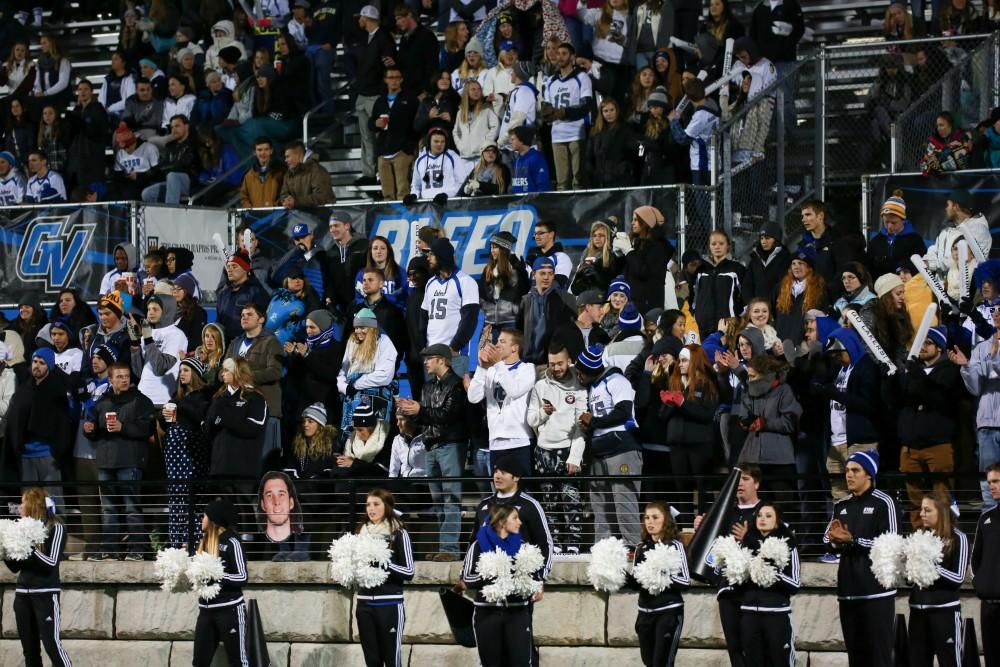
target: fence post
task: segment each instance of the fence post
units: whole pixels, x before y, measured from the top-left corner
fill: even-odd
[[[893,121],[890,125],[890,172],[895,173],[897,168],[898,160],[899,138],[898,134],[900,125]]]
[[[817,199],[824,200],[825,196],[826,174],[826,148],[824,138],[826,134],[825,127],[826,102],[825,79],[827,71],[827,63],[826,48],[824,44],[818,53],[816,63],[814,92],[815,98],[814,102],[815,126],[815,173],[814,177],[816,194]]]
[[[776,199],[775,220],[784,230],[785,206],[786,201],[785,188],[785,126],[784,103],[784,93],[783,86],[779,86],[776,91],[776,115],[777,119],[776,126],[777,133],[776,140],[776,168],[777,184]]]
[[[720,196],[720,190],[718,186],[718,160],[717,156],[718,148],[718,133],[714,133],[711,137],[710,153],[711,157],[711,181],[710,202],[711,230],[717,229],[718,213],[718,200]]]
[[[867,174],[862,176],[861,199],[861,231],[863,238],[867,240],[868,236],[870,208],[870,187],[871,189],[870,178]]]
[[[992,69],[991,77],[992,101],[991,108],[995,108],[1000,105],[1000,37],[995,32],[992,38],[992,55],[990,59],[990,65]]]
[[[722,144],[722,171],[723,193],[723,228],[731,240],[733,237],[733,218],[732,197],[733,193],[732,170],[732,160],[731,133],[729,128],[724,128],[721,134]]]
[[[678,238],[677,238],[679,254],[681,257],[686,251],[686,227],[687,223],[686,214],[686,191],[687,185],[682,183],[679,187],[678,195],[677,214],[676,218],[677,222],[677,230]]]
[[[143,204],[136,201],[129,202],[129,218],[131,230],[131,242],[143,255],[146,251],[146,238],[144,225],[144,221],[140,213],[140,208]]]

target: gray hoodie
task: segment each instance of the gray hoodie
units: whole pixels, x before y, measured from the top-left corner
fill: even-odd
[[[154,325],[149,336],[145,336],[141,347],[131,346],[131,363],[133,372],[140,376],[138,388],[155,406],[161,406],[170,401],[175,391],[181,356],[187,349],[187,336],[176,326],[177,308],[175,300],[172,296],[155,295],[149,299],[149,303],[160,302],[163,313],[159,321]]]
[[[587,389],[580,384],[576,377],[575,371],[571,368],[566,379],[559,381],[553,379],[547,369],[541,380],[537,381],[529,395],[527,411],[527,422],[537,435],[537,444],[544,449],[554,449],[571,448],[566,462],[580,467],[585,447],[585,438],[578,425],[578,417],[587,410]],[[546,400],[554,406],[555,410],[551,415],[546,414],[543,405]]]
[[[961,367],[961,376],[969,392],[974,396],[979,397],[976,420],[976,428],[1000,428],[1000,356],[991,356],[993,342],[991,338],[980,343],[973,349],[969,362],[966,366]]]
[[[125,272],[137,272],[139,263],[137,250],[133,244],[128,242],[117,244],[112,253],[112,258],[116,251],[120,248],[124,250],[128,260],[128,267]],[[119,270],[115,265],[112,269],[105,274],[101,281],[100,294],[104,295],[114,290],[114,283],[121,278],[124,272]]]

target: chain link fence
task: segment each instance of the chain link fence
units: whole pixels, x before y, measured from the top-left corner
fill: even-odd
[[[862,173],[888,171],[891,166],[892,126],[895,122],[908,137],[903,143],[925,146],[928,134],[921,114],[930,114],[931,123],[945,101],[965,99],[970,108],[978,108],[984,97],[996,96],[996,35],[970,35],[941,38],[885,42],[881,41],[824,46],[816,57],[820,75],[816,80],[818,135],[822,137],[816,159],[823,178],[818,189],[821,198],[826,187],[845,186],[855,187]],[[899,162],[904,164],[911,153],[908,147]],[[994,50],[985,47],[993,43]],[[908,139],[910,134],[920,139]],[[914,164],[910,159],[907,170]]]
[[[995,33],[980,44],[973,40],[965,42],[941,42],[942,50],[951,66],[939,79],[914,100],[910,108],[899,114],[892,126],[891,163],[893,172],[907,171],[920,167],[920,161],[926,152],[929,138],[935,131],[935,118],[943,111],[951,112],[957,127],[971,132],[981,120],[989,117],[990,110],[998,105],[997,75],[1000,39]]]

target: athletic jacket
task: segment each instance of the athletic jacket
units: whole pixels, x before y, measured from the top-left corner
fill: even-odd
[[[534,385],[536,374],[534,365],[519,360],[511,365],[501,362],[487,368],[480,365],[476,369],[468,389],[468,400],[473,403],[481,402],[485,398],[487,405],[487,419],[491,443],[498,439],[528,440],[534,435],[527,423],[527,415],[529,394]],[[491,450],[505,448],[491,446]]]
[[[588,389],[588,410],[593,416],[590,423],[592,431],[591,448],[595,456],[607,457],[639,449],[639,442],[628,433],[638,428],[634,410],[635,391],[619,369],[613,367],[606,369],[598,379]]]
[[[747,539],[755,532],[756,515],[763,501],[758,499],[757,503],[750,505],[744,505],[736,504],[730,507],[727,518],[723,525],[730,527],[738,523],[746,523],[748,528]],[[719,589],[717,593],[717,599],[731,599],[741,597],[745,592],[744,587],[735,587],[729,584],[725,577],[720,576],[718,581]]]
[[[636,581],[630,572],[628,576],[629,586],[639,591],[638,602],[638,611],[645,613],[656,613],[671,610],[682,610],[684,603],[680,592],[687,589],[690,584],[690,579],[685,547],[680,541],[675,539],[670,543],[680,552],[682,569],[680,574],[670,576],[671,581],[670,586],[654,596]],[[647,552],[653,549],[659,543],[650,537],[648,537],[636,547],[633,559],[633,568],[645,560]]]
[[[871,570],[870,552],[873,540],[886,532],[898,533],[898,511],[891,497],[874,486],[860,495],[851,495],[837,502],[834,507],[833,518],[846,525],[854,540],[848,545],[834,545],[824,533],[824,543],[830,544],[832,549],[841,555],[838,570],[838,600],[862,600],[895,596],[895,589],[886,590],[877,580]]]
[[[199,599],[198,603],[200,608],[208,609],[232,606],[244,603],[242,587],[248,581],[246,560],[240,540],[238,535],[230,529],[226,529],[219,538],[218,555],[224,566],[224,574],[220,582],[221,589],[217,596],[211,600]]]
[[[59,203],[67,201],[66,187],[61,174],[49,169],[44,177],[34,175],[28,180],[24,197],[24,201],[28,203]]]
[[[25,194],[26,182],[24,177],[19,170],[12,168],[6,177],[0,177],[0,206],[11,206],[19,204],[23,201]]]
[[[415,572],[411,541],[406,529],[400,528],[387,538],[392,554],[388,566],[389,575],[387,580],[379,586],[371,588],[359,588],[357,595],[358,601],[373,605],[402,604],[403,600],[403,588],[404,582],[413,580]]]
[[[231,393],[228,387],[224,387],[222,395],[216,396],[210,406],[204,422],[204,433],[207,441],[211,442],[211,456],[210,475],[226,477],[259,477],[261,470],[262,447],[265,425],[268,415],[267,403],[261,394],[250,388],[246,389],[241,397],[241,392]]]
[[[547,163],[543,155],[532,146],[528,151],[515,157],[512,169],[512,177],[510,193],[515,194],[525,193],[544,192],[552,190],[552,186]]]
[[[705,333],[715,331],[721,318],[737,316],[743,309],[743,303],[741,295],[741,286],[745,276],[745,268],[733,260],[726,258],[716,265],[706,262],[700,268],[694,287],[695,298],[694,303],[694,311],[699,330]]]
[[[981,600],[1000,603],[1000,569],[996,566],[1000,560],[1000,505],[980,515],[977,525],[971,559],[971,566],[974,574],[973,583],[976,594]]]
[[[504,497],[494,494],[480,501],[471,539],[472,547],[477,547],[476,532],[488,520],[493,507],[500,505],[512,505],[517,509],[522,523],[520,534],[524,542],[539,546],[545,562],[540,576],[543,581],[550,573],[553,550],[553,542],[546,514],[541,504],[529,494],[519,489],[514,494]],[[475,566],[475,558],[471,563]]]
[[[478,607],[524,607],[531,604],[530,599],[511,594],[503,602],[490,602],[485,599],[481,589],[494,581],[482,578],[478,571],[478,563],[481,550],[478,540],[473,539],[466,554],[463,564],[462,575],[462,580],[469,589],[476,591],[474,603]],[[524,545],[530,543],[526,538],[522,537]],[[547,571],[547,565],[542,571]]]
[[[34,593],[45,594],[61,591],[59,568],[59,562],[62,558],[65,546],[65,528],[60,522],[54,522],[49,527],[45,542],[40,546],[35,547],[28,559],[22,561],[4,560],[10,572],[17,573],[15,593]]]
[[[744,587],[740,608],[742,612],[763,613],[791,613],[790,597],[799,590],[801,583],[799,554],[793,538],[789,538],[790,555],[789,563],[777,574],[777,580],[774,585],[764,588],[748,580]],[[758,533],[750,533],[747,537],[745,546],[749,547],[756,555],[764,539]]]
[[[467,175],[465,163],[455,151],[447,149],[441,154],[435,155],[424,149],[419,155],[414,164],[411,185],[411,192],[421,199],[431,199],[442,192],[451,198],[457,194]]]
[[[969,561],[968,537],[956,528],[952,528],[952,547],[950,553],[945,553],[942,562],[936,566],[938,577],[928,588],[920,589],[915,587],[911,589],[909,604],[912,609],[932,610],[946,608],[958,608],[960,604],[959,597],[959,590],[964,582]]]
[[[689,146],[690,167],[692,172],[708,172],[710,168],[710,147],[711,137],[719,123],[718,115],[704,105],[696,108],[686,127],[682,127],[679,119],[671,120],[670,129],[674,140],[681,145]]]

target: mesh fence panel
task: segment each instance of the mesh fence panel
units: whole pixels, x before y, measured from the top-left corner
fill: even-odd
[[[823,92],[821,96],[823,132],[822,158],[826,186],[855,185],[862,173],[887,171],[890,166],[891,126],[902,122],[915,128],[904,130],[907,144],[926,145],[928,134],[924,114],[930,114],[931,124],[943,99],[961,99],[963,88],[968,87],[966,98],[972,106],[972,87],[987,91],[993,80],[985,75],[990,71],[987,57],[970,57],[991,39],[990,34],[957,37],[893,42],[877,41],[824,48],[819,57],[823,71]],[[899,65],[898,80],[879,80],[880,65],[889,65],[888,55]]]

